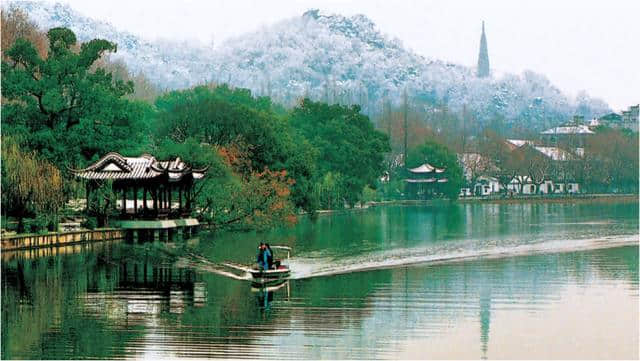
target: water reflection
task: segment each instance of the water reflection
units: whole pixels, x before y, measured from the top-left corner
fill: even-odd
[[[144,358],[169,357],[278,358],[469,358],[526,357],[528,348],[547,350],[559,336],[552,330],[570,331],[573,342],[540,357],[638,357],[638,245],[587,251],[475,260],[451,264],[433,264],[286,281],[266,288],[226,278],[196,268],[182,267],[171,246],[106,243],[38,256],[27,253],[16,253],[2,262],[2,358]],[[439,208],[386,207],[350,216],[328,217],[281,233],[281,239],[294,247],[297,257],[308,259],[330,258],[331,262],[352,261],[382,250],[435,244],[441,246],[489,247],[493,244],[537,242],[569,234],[587,236],[637,232],[637,208],[601,209],[600,216],[579,207],[544,206],[542,210],[529,206],[465,205]],[[213,261],[220,259],[242,262],[245,257],[253,257],[255,234],[237,238],[204,235],[188,249]],[[584,318],[592,321],[592,326],[568,328],[567,324]],[[598,353],[596,349],[621,350],[619,354]]]
[[[261,311],[269,311],[273,302],[275,293],[282,289],[286,289],[285,290],[286,298],[283,298],[285,302],[289,300],[290,294],[290,285],[288,280],[284,280],[282,281],[276,282],[268,285],[255,283],[252,283],[251,287],[251,291],[255,294],[256,298],[256,303],[258,307]]]

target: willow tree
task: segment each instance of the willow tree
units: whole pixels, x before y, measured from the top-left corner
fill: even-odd
[[[3,137],[2,142],[2,212],[6,215],[18,218],[18,232],[24,232],[24,218],[39,214],[56,219],[63,204],[62,187],[62,179],[59,170],[52,164],[37,157],[34,152],[26,152],[20,149],[19,145],[13,139]]]

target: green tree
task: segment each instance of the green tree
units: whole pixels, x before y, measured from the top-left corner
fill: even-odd
[[[169,138],[178,143],[184,142],[188,138],[193,138],[201,142],[213,145],[225,146],[240,140],[249,145],[250,157],[255,168],[259,169],[265,166],[283,165],[286,160],[283,143],[287,130],[286,120],[276,114],[268,97],[252,97],[250,91],[245,89],[230,89],[225,85],[211,89],[203,85],[188,90],[171,92],[155,100],[158,111],[158,129],[160,138]]]
[[[133,92],[133,83],[114,80],[110,73],[101,68],[94,69],[92,65],[104,54],[116,51],[116,44],[100,39],[95,39],[77,46],[74,32],[65,28],[54,28],[48,31],[49,50],[47,56],[41,56],[31,42],[23,38],[17,38],[13,44],[5,53],[2,62],[2,92],[3,102],[2,121],[4,134],[21,134],[26,148],[39,152],[40,156],[61,167],[65,165],[80,165],[109,151],[131,148],[131,144],[140,144],[145,133],[141,121],[149,109],[138,103],[128,101],[122,97]]]
[[[347,203],[352,204],[361,199],[363,189],[368,185],[374,186],[378,177],[382,176],[383,170],[384,153],[390,151],[388,136],[374,129],[373,125],[367,116],[361,114],[359,106],[330,105],[305,99],[291,113],[291,124],[318,152],[316,170],[316,178],[323,179],[330,171],[338,182],[339,192]]]
[[[88,216],[96,217],[98,227],[109,227],[109,218],[116,215],[117,213],[116,207],[117,197],[113,189],[113,180],[107,180],[100,183],[91,191],[87,200],[88,202]]]

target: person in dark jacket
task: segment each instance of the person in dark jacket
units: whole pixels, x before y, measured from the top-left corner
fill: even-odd
[[[265,244],[266,250],[267,251],[268,251],[267,261],[268,269],[272,269],[273,266],[274,254],[269,244],[267,243]]]
[[[271,268],[272,256],[269,246],[265,244],[263,247],[263,268],[267,270]]]
[[[266,249],[265,244],[261,242],[258,248],[257,259],[256,259],[259,269],[262,270],[266,269],[267,265],[267,263],[263,261],[265,260],[265,256],[264,254]]]

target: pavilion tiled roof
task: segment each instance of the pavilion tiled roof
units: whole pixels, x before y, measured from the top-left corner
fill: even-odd
[[[180,158],[167,161],[159,161],[153,156],[148,154],[144,154],[138,157],[125,157],[115,152],[110,152],[104,156],[95,163],[83,169],[70,169],[78,178],[89,179],[106,179],[121,180],[152,179],[167,174],[170,181],[179,181],[183,176],[191,174],[195,180],[203,177],[208,168],[198,169],[194,169],[185,164]]]
[[[408,169],[409,172],[416,174],[422,174],[435,172],[436,173],[442,173],[446,170],[439,168],[437,168],[427,163],[425,163],[420,166],[415,168]]]
[[[429,178],[425,179],[406,179],[405,181],[408,183],[444,183],[448,182],[448,179],[446,178],[437,179],[435,178]]]

